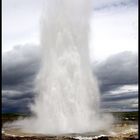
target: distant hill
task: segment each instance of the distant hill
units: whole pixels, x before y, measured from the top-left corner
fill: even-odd
[[[134,111],[136,112],[108,112],[110,113],[116,118],[121,121],[138,121],[138,111]],[[20,117],[28,117],[32,114],[15,113],[3,113],[2,116],[2,124],[6,122],[14,121],[15,120],[19,118]]]

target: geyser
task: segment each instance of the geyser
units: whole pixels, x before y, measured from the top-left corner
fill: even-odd
[[[42,58],[40,71],[36,79],[35,85],[37,94],[35,98],[35,102],[31,105],[31,110],[35,116],[29,119],[22,120],[15,122],[16,125],[20,125],[24,131],[38,133],[53,134],[76,133],[93,132],[102,129],[106,128],[109,126],[111,118],[110,117],[100,113],[100,96],[97,83],[95,78],[92,72],[90,63],[88,45],[89,47],[89,29],[90,15],[92,11],[92,0],[47,0],[46,7],[44,13],[42,17],[41,28],[41,34]]]

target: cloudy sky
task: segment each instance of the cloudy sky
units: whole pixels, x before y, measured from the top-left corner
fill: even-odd
[[[91,61],[94,67],[93,71],[97,77],[101,93],[102,102],[101,104],[103,108],[107,110],[118,111],[127,110],[125,111],[133,110],[137,110],[138,106],[138,70],[137,72],[138,64],[138,58],[137,54],[138,50],[138,0],[93,0],[93,11],[91,19],[90,53]],[[44,0],[2,0],[2,101],[3,105],[2,108],[4,112],[10,111],[19,112],[26,112],[28,109],[28,105],[33,101],[34,93],[34,87],[33,82],[35,77],[38,72],[40,64],[40,50],[39,45],[40,35],[40,16],[43,8]]]

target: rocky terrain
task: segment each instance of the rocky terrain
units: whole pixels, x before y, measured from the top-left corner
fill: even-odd
[[[122,136],[124,135],[120,136],[100,136],[96,137],[98,136],[92,137],[79,137],[81,136],[77,137],[73,137],[61,136],[62,137],[58,136],[10,136],[2,135],[2,140],[138,140],[138,137],[136,135],[132,134],[133,135]]]

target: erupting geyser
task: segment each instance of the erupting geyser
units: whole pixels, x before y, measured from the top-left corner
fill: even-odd
[[[37,95],[34,103],[31,107],[31,111],[35,114],[35,117],[28,119],[17,121],[15,124],[21,125],[24,131],[38,133],[52,134],[73,133],[94,132],[94,131],[106,128],[110,124],[110,120],[109,116],[104,115],[100,113],[100,97],[98,87],[90,66],[88,46],[89,46],[89,29],[90,15],[92,11],[92,0],[47,0],[46,6],[43,17],[42,16],[41,31],[42,61],[41,68],[36,80],[36,89]]]

